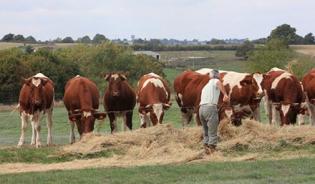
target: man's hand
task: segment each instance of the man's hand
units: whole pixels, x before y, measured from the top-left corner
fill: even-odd
[[[223,102],[229,102],[230,99],[229,98],[226,94],[223,96]]]

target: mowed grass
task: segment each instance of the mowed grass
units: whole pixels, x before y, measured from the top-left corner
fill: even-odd
[[[214,183],[218,184],[227,183],[240,183],[244,184],[251,183],[309,183],[314,183],[315,177],[315,159],[299,158],[301,159],[271,161],[256,161],[234,162],[215,162],[175,165],[153,166],[148,166],[125,168],[103,168],[63,171],[56,171],[32,173],[0,175],[0,183],[78,183],[128,183],[132,184],[147,183],[164,183],[179,183],[183,184],[198,183]]]

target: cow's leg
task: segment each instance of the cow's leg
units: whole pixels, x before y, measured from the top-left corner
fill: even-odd
[[[193,110],[186,108],[188,109],[182,109],[181,111],[182,119],[182,123],[183,127],[187,126],[190,123],[193,116]]]
[[[309,102],[308,108],[309,106],[310,120],[311,125],[313,125],[314,127],[315,123],[315,105],[310,103]]]
[[[74,131],[75,123],[73,122],[69,122],[70,126],[70,133],[69,140],[70,144],[73,144],[75,141],[75,136]]]
[[[293,122],[289,122],[288,117],[288,113],[290,109],[290,104],[282,104],[281,107],[281,113],[282,111],[281,120],[281,125],[282,127],[285,123],[286,125],[291,123]]]
[[[141,113],[139,113],[140,121],[140,127],[142,128],[146,128],[147,124],[147,120],[146,116],[148,115]]]
[[[52,123],[53,125],[52,118],[53,110],[51,109],[49,109],[47,113],[47,120],[46,118],[47,124],[47,132],[48,130],[47,135],[47,143],[48,147],[50,145],[52,145]]]
[[[36,139],[36,148],[40,147],[41,146],[40,137],[40,132],[41,128],[40,123],[40,112],[35,112],[33,116],[32,121],[34,124]]]
[[[130,112],[126,112],[125,117],[124,115],[125,119],[125,125],[130,129],[128,130],[132,130],[132,121],[133,113],[131,110]]]
[[[34,121],[31,121],[32,134],[31,141],[31,145],[35,145],[36,143],[36,134],[35,125]],[[30,118],[33,119],[33,116]]]
[[[260,103],[256,105],[258,106],[251,110],[253,111],[253,116],[254,120],[261,122],[259,121],[261,121],[260,110]]]
[[[116,118],[114,113],[109,113],[108,116],[110,121],[111,133],[117,132],[118,131],[117,128],[116,122]]]
[[[21,115],[21,135],[18,143],[18,147],[22,146],[24,144],[25,140],[25,132],[27,127],[28,121],[28,114],[27,116],[25,112],[22,112]]]
[[[277,107],[277,105],[273,104],[271,104],[271,112],[272,110],[271,115],[271,124],[276,125],[278,125],[279,120],[279,116],[280,114],[278,110],[276,109]]]

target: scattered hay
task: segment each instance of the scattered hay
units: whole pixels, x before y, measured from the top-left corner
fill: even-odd
[[[293,146],[297,147],[308,144],[315,144],[315,127],[307,126],[298,126],[276,127],[249,120],[244,120],[242,126],[236,127],[226,122],[221,122],[219,128],[220,142],[218,145],[218,151],[210,155],[205,155],[203,150],[202,141],[202,127],[197,127],[176,129],[169,124],[165,124],[143,129],[139,129],[128,132],[122,132],[111,135],[98,135],[90,134],[85,136],[78,142],[74,144],[64,146],[59,155],[83,155],[96,154],[103,151],[112,151],[113,155],[108,158],[98,158],[83,160],[76,160],[62,163],[46,164],[24,164],[20,163],[12,164],[2,164],[0,173],[26,172],[35,171],[44,171],[60,169],[78,169],[96,167],[111,167],[115,166],[122,167],[182,163],[206,161],[247,161],[263,159],[276,159],[297,158],[303,156],[314,157],[315,155],[305,150],[289,151],[281,149],[288,146]],[[281,153],[276,153],[270,154],[273,149],[280,149]],[[238,154],[241,150],[243,154]]]

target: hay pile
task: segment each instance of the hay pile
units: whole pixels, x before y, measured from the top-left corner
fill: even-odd
[[[315,157],[314,153],[302,149],[288,150],[282,149],[287,145],[292,145],[297,147],[307,144],[315,144],[315,127],[307,126],[290,126],[281,128],[262,124],[254,121],[244,120],[242,126],[236,127],[225,122],[221,122],[219,128],[220,142],[218,145],[218,151],[210,155],[205,155],[202,146],[202,128],[198,127],[177,129],[168,124],[161,125],[145,129],[140,129],[129,132],[123,132],[112,135],[95,135],[91,134],[86,136],[80,141],[72,145],[67,145],[61,148],[59,156],[70,154],[75,155],[83,155],[96,154],[103,151],[113,151],[114,154],[107,158],[103,157],[90,159],[82,159],[59,163],[45,164],[16,163],[0,164],[1,169],[0,173],[39,172],[54,170],[62,170],[107,167],[124,167],[163,164],[185,163],[189,162],[212,161],[238,161],[264,159],[285,159],[303,157]],[[272,152],[273,149],[278,149],[277,153]],[[238,155],[239,151],[243,151],[243,153]]]
[[[89,154],[107,150],[115,150],[121,153],[114,156],[117,160],[144,160],[148,162],[158,163],[167,161],[170,162],[186,162],[201,159],[207,157],[203,154],[202,137],[202,127],[197,127],[176,129],[169,124],[165,124],[145,129],[140,129],[130,132],[123,132],[112,135],[86,135],[81,141],[71,145],[65,146],[62,150],[62,154]],[[266,125],[252,120],[244,120],[243,125],[238,128],[226,122],[221,122],[219,128],[220,142],[218,145],[219,152],[236,152],[240,150],[247,150],[253,152],[258,151],[271,150],[280,146],[289,145],[297,146],[307,144],[315,144],[315,127],[307,126],[298,126],[278,127]],[[223,156],[222,154],[217,155]]]

